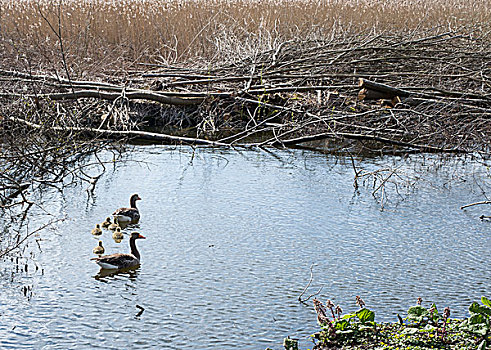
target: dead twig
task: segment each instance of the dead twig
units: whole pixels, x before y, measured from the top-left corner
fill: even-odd
[[[481,202],[476,202],[464,205],[459,208],[461,209],[465,209],[465,208],[477,205],[490,204],[491,204],[491,201],[479,201]]]
[[[302,302],[300,303],[304,303],[307,301],[312,297],[318,295],[321,291],[323,287],[321,286],[317,292],[310,295],[307,298],[303,299],[302,298],[302,297],[310,286],[313,280],[313,268],[315,265],[313,262],[310,267],[310,278],[308,283],[301,293],[298,297],[298,301]]]

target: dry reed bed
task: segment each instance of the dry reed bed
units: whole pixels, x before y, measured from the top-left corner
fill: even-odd
[[[53,69],[59,61],[58,38],[53,31],[58,32],[60,23],[67,61],[76,76],[92,75],[103,70],[127,70],[132,64],[157,61],[166,65],[192,61],[219,62],[249,56],[258,51],[277,48],[282,42],[293,39],[326,41],[355,33],[418,32],[433,28],[440,28],[444,31],[465,27],[487,26],[480,31],[489,30],[491,19],[491,8],[489,0],[389,1],[334,0],[320,1],[306,0],[282,1],[226,0],[167,1],[153,0],[66,0],[62,1],[0,0],[0,46],[5,65],[14,65],[12,58],[20,59],[17,63],[19,67],[25,68],[25,59],[29,60],[31,68],[44,70]]]
[[[357,36],[324,42],[286,42],[276,50],[266,50],[244,60],[223,64],[206,70],[162,67],[149,72],[134,72],[126,76],[124,85],[78,81],[4,71],[0,73],[10,85],[11,91],[1,96],[11,111],[20,111],[16,117],[29,116],[30,125],[42,129],[42,124],[60,128],[79,127],[70,131],[96,134],[106,130],[105,137],[136,136],[163,141],[211,143],[205,140],[180,139],[146,134],[137,130],[148,121],[173,126],[195,126],[199,137],[207,136],[220,144],[241,143],[256,136],[273,135],[259,144],[264,145],[291,145],[319,139],[350,139],[378,142],[392,149],[396,146],[413,151],[470,152],[489,152],[491,105],[490,64],[491,42],[460,33],[449,32],[421,37],[395,35]],[[381,82],[400,89],[395,95],[383,98],[359,100],[358,78]],[[234,134],[223,137],[223,130]],[[32,90],[35,94],[22,92]]]
[[[242,143],[261,136],[261,145],[287,145],[325,138],[354,139],[412,151],[489,152],[490,82],[490,10],[487,1],[395,1],[284,1],[279,3],[275,1],[109,1],[17,2],[2,0],[1,5],[2,32],[1,111],[9,129],[23,120],[31,127],[47,132],[48,126],[86,136],[100,134],[103,128],[105,137],[142,137],[162,141],[211,143],[202,138],[210,138],[214,144]],[[373,80],[403,89],[407,94],[379,101],[371,100],[358,101],[358,78]],[[194,140],[139,132],[140,128],[148,124],[195,128]]]

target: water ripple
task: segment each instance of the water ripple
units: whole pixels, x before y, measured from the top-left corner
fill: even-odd
[[[9,280],[8,262],[2,262],[3,292],[0,296],[0,347],[56,349],[76,348],[133,349],[175,349],[189,347],[204,349],[256,349],[279,346],[286,335],[300,338],[304,348],[308,346],[308,335],[317,329],[313,309],[298,303],[297,299],[309,278],[309,265],[316,262],[311,293],[323,286],[320,299],[330,298],[347,312],[355,310],[354,296],[361,295],[380,320],[393,320],[396,313],[402,314],[421,296],[426,303],[435,302],[439,308],[450,305],[453,316],[465,316],[470,303],[485,294],[490,296],[491,277],[486,271],[491,250],[490,227],[459,211],[458,206],[469,201],[467,187],[438,190],[439,174],[435,175],[431,186],[423,186],[395,207],[382,211],[369,193],[353,196],[351,163],[335,165],[336,160],[312,153],[297,151],[277,151],[278,159],[265,152],[231,152],[227,150],[197,149],[191,164],[191,153],[163,147],[137,147],[131,157],[147,162],[148,168],[131,161],[98,182],[96,201],[87,205],[82,188],[70,188],[63,198],[52,198],[53,208],[73,219],[44,236],[38,261],[44,268],[44,275],[32,272]],[[138,192],[143,199],[139,204],[142,215],[139,230],[148,238],[137,242],[142,255],[142,267],[126,273],[101,275],[90,257],[96,242],[90,235],[90,228],[125,203],[132,192]],[[129,251],[128,240],[117,245],[106,231],[101,237],[108,253]],[[25,284],[33,285],[33,296],[28,301],[21,291]],[[367,168],[383,165],[382,159],[361,165]]]

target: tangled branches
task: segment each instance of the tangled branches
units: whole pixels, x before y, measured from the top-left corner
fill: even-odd
[[[39,225],[38,220],[34,220],[38,226],[33,230],[29,224],[29,213],[33,211],[50,216],[48,210],[44,208],[41,193],[47,193],[53,191],[63,192],[64,187],[87,182],[89,194],[95,185],[98,179],[106,169],[104,162],[100,160],[98,153],[108,149],[108,144],[96,139],[80,141],[80,136],[66,131],[56,131],[45,123],[42,129],[34,129],[14,123],[8,119],[2,119],[0,130],[0,211],[1,215],[0,224],[4,229],[0,242],[0,257],[3,257],[22,245],[32,235],[56,223],[64,218],[52,218],[46,223]],[[114,153],[115,159],[118,153]]]
[[[144,65],[149,70],[130,72],[123,82],[120,77],[113,77],[108,81],[74,81],[44,74],[30,74],[11,71],[0,71],[4,86],[0,97],[5,107],[1,112],[4,116],[15,117],[37,125],[55,125],[70,131],[77,127],[99,130],[101,136],[113,135],[108,130],[132,131],[137,133],[120,135],[145,138],[144,127],[151,126],[193,127],[195,138],[156,140],[171,142],[202,143],[204,139],[232,145],[287,146],[323,141],[328,147],[332,144],[352,147],[353,141],[367,148],[382,151],[469,153],[478,151],[489,155],[491,106],[490,61],[491,48],[489,38],[476,36],[472,31],[461,32],[353,36],[321,42],[284,42],[272,50],[267,50],[236,62],[226,62],[211,69],[166,67],[155,65]]]

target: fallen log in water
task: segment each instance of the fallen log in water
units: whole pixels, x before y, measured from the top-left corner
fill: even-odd
[[[196,105],[202,103],[206,97],[201,97],[185,98],[155,93],[148,91],[134,91],[118,93],[114,93],[97,90],[78,90],[80,91],[61,93],[42,94],[34,95],[20,95],[23,97],[41,99],[46,99],[54,101],[65,100],[74,100],[84,98],[94,98],[113,101],[121,97],[123,97],[129,100],[145,100],[164,104],[177,105]],[[11,93],[9,96],[13,96]]]
[[[329,138],[337,139],[346,138],[345,139],[375,141],[385,144],[403,147],[428,153],[452,153],[456,154],[461,153],[467,153],[467,151],[457,148],[452,149],[436,147],[428,145],[417,144],[372,135],[368,134],[358,134],[338,132],[339,133],[326,132],[328,133],[322,133],[295,138],[274,141],[269,144],[272,146],[292,146],[308,142],[317,141]]]

